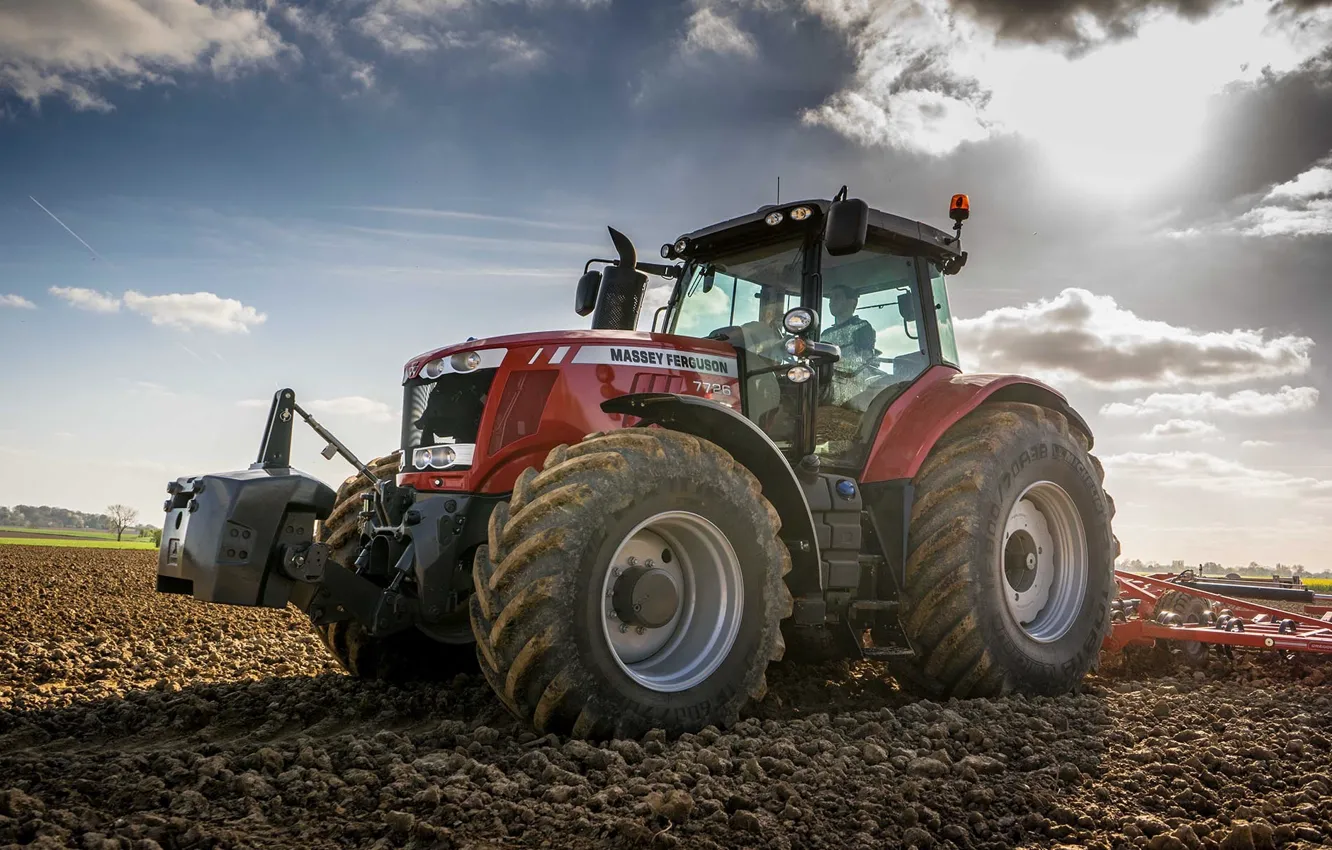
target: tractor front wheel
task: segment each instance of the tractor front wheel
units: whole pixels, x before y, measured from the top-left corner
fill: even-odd
[[[635,428],[594,435],[574,446],[552,449],[541,472],[529,468],[516,482],[511,502],[493,512],[487,546],[478,551],[473,572],[472,622],[481,670],[510,711],[537,730],[591,738],[637,736],[654,727],[677,733],[734,723],[747,701],[764,696],[766,666],[784,652],[779,622],[791,612],[791,597],[782,576],[790,569],[789,554],[778,537],[779,519],[752,474],[716,445],[684,433],[658,428]]]
[[[1112,506],[1102,488],[1100,468],[1060,413],[1026,403],[985,404],[956,423],[932,450],[915,479],[916,497],[910,525],[902,619],[903,629],[918,658],[898,679],[932,697],[986,697],[1013,691],[1048,694],[1070,690],[1095,664],[1108,627],[1116,543],[1111,528]]]

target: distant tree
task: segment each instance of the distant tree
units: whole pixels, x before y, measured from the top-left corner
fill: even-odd
[[[128,506],[120,504],[112,504],[107,509],[107,515],[110,521],[110,529],[117,534],[117,541],[119,542],[125,530],[132,525],[137,518],[138,514],[137,510]]]

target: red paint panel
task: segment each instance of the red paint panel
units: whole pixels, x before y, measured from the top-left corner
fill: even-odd
[[[559,373],[554,370],[547,370],[515,372],[509,377],[499,404],[494,429],[491,433],[488,453],[492,455],[505,446],[523,437],[536,433],[548,398]]]
[[[889,407],[881,423],[861,477],[863,483],[913,478],[932,448],[945,431],[999,389],[1016,384],[1028,384],[1048,391],[1062,399],[1062,395],[1040,382],[1019,376],[983,374],[962,374],[953,367],[936,365],[931,367]]]
[[[574,362],[584,345],[624,345],[695,355],[735,358],[735,350],[726,344],[711,340],[622,331],[566,331],[476,340],[426,354],[408,363],[408,370],[438,356],[469,350],[500,347],[508,350],[491,387],[491,395],[481,419],[476,456],[470,469],[457,472],[409,472],[398,475],[398,484],[422,490],[498,494],[510,492],[517,476],[528,466],[540,467],[549,451],[559,444],[575,444],[591,433],[629,426],[633,422],[600,410],[602,401],[633,392],[672,392],[711,398],[740,410],[740,382],[734,378],[663,365],[655,368],[646,364]],[[521,435],[499,435],[505,424],[506,399],[527,394],[516,385],[547,373],[550,386],[537,430]],[[550,363],[555,351],[562,346],[569,348],[557,364]]]

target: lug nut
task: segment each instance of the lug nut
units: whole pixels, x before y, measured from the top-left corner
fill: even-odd
[[[621,623],[619,627],[619,631],[622,635],[628,631],[628,624]]]

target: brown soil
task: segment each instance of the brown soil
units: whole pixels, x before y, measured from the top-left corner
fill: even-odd
[[[598,744],[537,736],[514,725],[480,678],[463,676],[444,686],[395,687],[357,682],[338,671],[300,613],[211,606],[153,592],[153,556],[125,551],[4,547],[0,560],[0,846],[116,848],[231,847],[637,847],[984,848],[1041,847],[1251,848],[1321,846],[1332,830],[1332,702],[1326,685],[1332,666],[1320,659],[1284,663],[1259,654],[1194,672],[1148,653],[1110,663],[1075,696],[936,702],[905,700],[875,664],[773,668],[770,694],[737,727],[667,740],[660,734]]]

